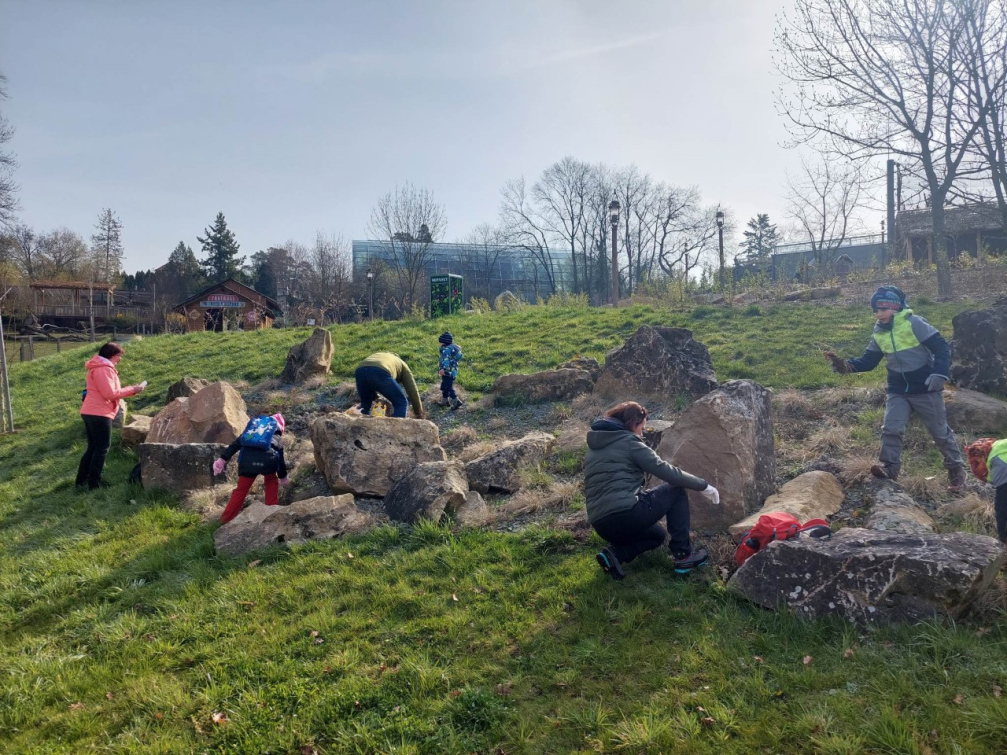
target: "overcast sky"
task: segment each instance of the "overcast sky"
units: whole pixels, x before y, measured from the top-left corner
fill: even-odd
[[[88,238],[101,208],[112,207],[124,224],[127,272],[161,265],[180,239],[200,253],[196,239],[222,210],[245,255],[292,238],[310,244],[317,231],[364,239],[370,211],[379,196],[406,180],[432,191],[448,212],[447,240],[457,240],[481,222],[496,222],[502,183],[523,175],[530,181],[563,155],[614,165],[635,164],[661,181],[700,188],[705,203],[724,202],[741,225],[758,211],[783,221],[786,170],[798,161],[775,109],[771,49],[775,17],[788,3],[784,0],[426,0],[422,2],[241,2],[0,0],[0,69],[8,78],[9,99],[1,107],[17,130],[10,146],[17,156],[23,221],[41,230],[66,225]]]

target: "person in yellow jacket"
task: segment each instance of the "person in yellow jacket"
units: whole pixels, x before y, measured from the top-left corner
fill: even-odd
[[[408,407],[411,403],[413,417],[419,419],[426,418],[413,375],[407,363],[395,354],[388,352],[377,352],[369,356],[358,365],[355,372],[356,387],[361,403],[361,413],[366,416],[370,416],[372,405],[379,394],[389,400],[393,406],[392,417],[404,418]]]
[[[982,481],[991,483],[995,488],[995,499],[994,508],[998,540],[1007,544],[1007,439],[980,438],[966,447],[966,454],[974,475]]]

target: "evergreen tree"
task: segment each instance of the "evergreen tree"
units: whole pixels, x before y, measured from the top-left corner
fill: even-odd
[[[257,251],[251,258],[252,267],[251,274],[252,287],[257,291],[273,299],[277,299],[277,288],[276,273],[273,266],[272,256],[269,251]]]
[[[120,272],[122,260],[124,252],[121,239],[122,223],[112,210],[106,208],[100,214],[95,227],[95,232],[91,238],[95,272],[95,280],[105,283],[114,283]]]
[[[192,249],[181,240],[170,255],[165,270],[168,286],[178,294],[183,296],[193,293],[205,285],[205,279],[199,263]]]
[[[218,212],[214,224],[205,231],[205,237],[196,237],[202,245],[202,250],[206,256],[199,263],[209,279],[210,283],[218,283],[228,278],[237,276],[244,261],[244,257],[238,257],[239,245],[236,243],[234,233],[227,228],[226,221],[222,212]]]
[[[748,263],[763,263],[773,253],[778,242],[778,236],[777,227],[769,222],[769,214],[759,214],[747,222],[747,230],[743,232],[744,240],[740,245],[743,251],[742,259]]]

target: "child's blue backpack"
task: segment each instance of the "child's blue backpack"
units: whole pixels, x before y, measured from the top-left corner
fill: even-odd
[[[270,416],[263,415],[252,418],[248,423],[240,436],[240,445],[244,448],[267,449],[271,448],[273,437],[279,428],[278,423]]]

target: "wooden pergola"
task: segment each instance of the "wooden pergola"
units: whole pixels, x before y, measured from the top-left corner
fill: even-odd
[[[103,293],[106,315],[114,302],[114,286],[110,284],[73,281],[36,281],[29,284],[33,291],[33,311],[39,315],[83,316],[88,314],[95,293]],[[57,297],[52,297],[47,309],[46,296],[47,292],[61,292]]]

